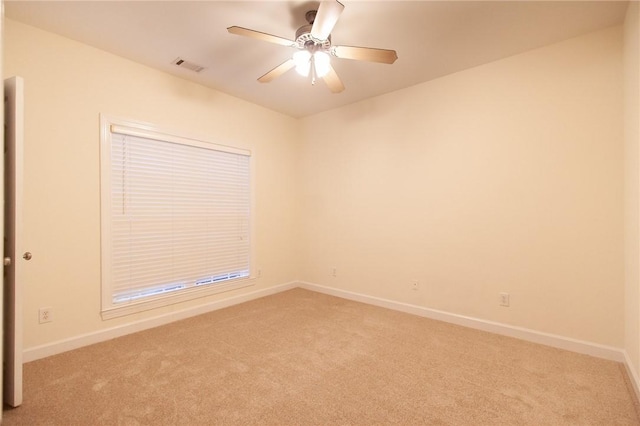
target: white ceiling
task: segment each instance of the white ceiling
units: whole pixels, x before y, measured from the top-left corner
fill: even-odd
[[[307,10],[317,9],[317,1],[262,1],[43,1],[5,1],[6,17],[65,36],[294,117],[305,116],[399,89],[565,39],[622,23],[628,2],[606,1],[377,1],[341,0],[345,8],[332,34],[332,44],[396,49],[399,59],[392,65],[333,58],[332,64],[346,87],[342,93],[332,94],[321,80],[315,86],[292,70],[270,83],[259,83],[256,79],[291,56],[291,48],[230,34],[225,28],[236,25],[292,39],[297,28],[306,23],[304,16]],[[171,63],[177,56],[207,68],[198,74],[178,67]]]

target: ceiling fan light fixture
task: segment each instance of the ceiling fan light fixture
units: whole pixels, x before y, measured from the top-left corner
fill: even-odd
[[[317,51],[312,54],[309,50],[300,50],[294,53],[293,58],[295,65],[296,72],[304,77],[308,77],[312,66],[314,71],[314,76],[321,78],[327,75],[330,69],[330,57],[325,51]]]
[[[293,59],[295,63],[295,68],[297,73],[305,77],[309,75],[311,64],[310,59],[311,61],[311,53],[306,50],[299,50],[293,54]]]
[[[317,77],[322,77],[326,76],[330,69],[330,59],[329,55],[325,52],[321,51],[316,51],[313,56],[315,71]]]

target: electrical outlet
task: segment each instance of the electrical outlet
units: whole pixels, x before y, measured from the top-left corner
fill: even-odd
[[[335,267],[333,267],[331,271],[331,275],[334,277],[337,277],[337,268]]]
[[[412,288],[414,291],[418,291],[420,286],[419,285],[419,281],[415,280],[413,281],[412,282]]]
[[[508,293],[501,293],[499,294],[500,300],[500,306],[507,307],[511,306],[510,305],[510,294]]]
[[[53,312],[51,307],[44,307],[39,309],[39,323],[45,323],[52,322],[53,320]]]
[[[259,279],[262,275],[262,270],[263,269],[259,268],[257,270],[257,276]]]

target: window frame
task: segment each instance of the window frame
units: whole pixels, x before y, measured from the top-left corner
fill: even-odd
[[[152,124],[100,114],[100,177],[101,217],[100,221],[101,253],[101,317],[106,320],[166,306],[254,285],[256,280],[255,241],[255,208],[254,159],[250,150],[242,148],[218,144],[200,137],[179,136],[177,132],[168,131]],[[113,301],[111,261],[112,249],[111,239],[112,231],[111,223],[112,215],[111,186],[112,180],[111,147],[112,133],[119,133],[123,131],[130,135],[203,148],[249,156],[249,237],[250,241],[249,254],[249,276],[222,281],[212,285],[196,286],[116,304]],[[121,130],[118,132],[113,132],[112,129]]]

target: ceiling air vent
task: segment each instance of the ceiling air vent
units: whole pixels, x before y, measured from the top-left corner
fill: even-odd
[[[197,73],[202,71],[205,68],[201,66],[192,62],[187,61],[182,59],[183,58],[176,58],[172,63],[182,68],[184,68],[188,69]]]

